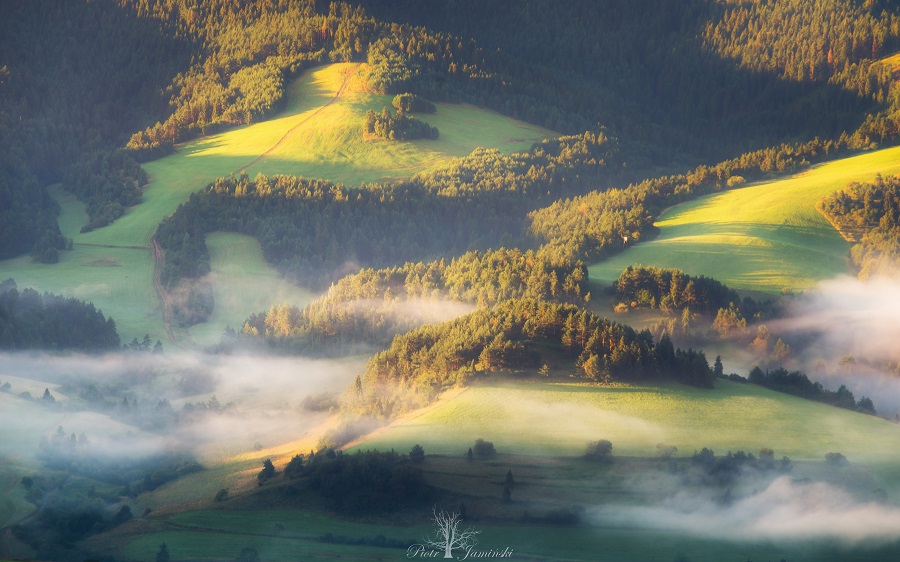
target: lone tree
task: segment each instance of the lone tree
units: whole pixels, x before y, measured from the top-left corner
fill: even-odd
[[[424,449],[419,444],[415,444],[411,449],[408,456],[411,462],[418,464],[424,462],[425,456]]]
[[[482,457],[486,457],[495,455],[496,451],[492,442],[486,441],[480,438],[475,440],[474,451],[475,455]]]
[[[168,549],[167,545],[164,541],[160,546],[155,558],[156,562],[169,562],[171,558]]]
[[[585,458],[589,460],[608,462],[612,459],[612,454],[613,444],[608,440],[605,439],[596,441],[589,442],[586,448]]]
[[[275,467],[270,459],[266,459],[263,463],[263,468],[258,475],[259,485],[275,476]]]
[[[834,467],[838,467],[845,466],[849,464],[849,462],[846,457],[842,454],[838,452],[830,452],[825,455],[825,460],[828,465]]]
[[[235,562],[260,562],[260,558],[257,551],[255,549],[247,547],[247,548],[242,549],[239,555],[235,560]]]
[[[452,552],[456,548],[466,549],[475,546],[477,542],[476,536],[479,532],[470,527],[462,530],[459,528],[462,520],[460,512],[447,513],[434,507],[432,519],[437,526],[437,530],[434,537],[424,539],[424,544],[433,548],[444,551],[444,558],[454,558]]]

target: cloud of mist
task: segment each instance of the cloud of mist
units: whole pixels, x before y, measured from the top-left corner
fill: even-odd
[[[255,446],[271,447],[303,437],[327,419],[327,412],[310,412],[302,406],[305,399],[324,394],[341,394],[363,368],[364,359],[321,360],[253,355],[212,355],[200,353],[168,353],[159,355],[147,353],[123,352],[97,356],[36,353],[0,354],[0,382],[10,382],[11,387],[2,400],[16,408],[17,446],[26,454],[33,451],[42,437],[51,437],[60,425],[66,434],[87,435],[92,451],[99,455],[148,455],[172,450],[189,451],[202,458],[213,459],[248,451]],[[148,428],[135,420],[152,418],[159,401],[168,401],[173,412],[159,416],[169,425]],[[95,388],[108,404],[100,405],[86,397],[88,388]],[[49,388],[56,401],[51,405],[40,399],[44,388]],[[219,412],[206,410],[213,396],[220,406]],[[31,402],[18,396],[26,390],[33,396]],[[123,398],[132,405],[123,410]]]
[[[819,380],[829,387],[845,384],[857,398],[863,395],[871,397],[879,414],[892,416],[900,410],[900,377],[888,372],[887,365],[897,366],[900,356],[900,280],[876,278],[864,282],[849,276],[842,276],[819,284],[815,290],[803,295],[790,305],[786,318],[767,323],[771,332],[806,342],[796,358],[802,368],[815,380]]]
[[[364,314],[373,310],[390,315],[394,321],[406,326],[416,326],[431,323],[438,323],[454,319],[472,312],[477,308],[471,304],[448,300],[420,298],[410,298],[401,300],[389,301],[374,299],[361,299],[345,302],[340,305],[352,314]]]
[[[785,475],[773,481],[762,491],[739,499],[726,506],[716,502],[710,498],[689,493],[681,493],[655,506],[607,506],[593,510],[592,515],[599,523],[606,525],[619,525],[685,533],[699,537],[732,540],[837,540],[847,545],[857,545],[864,542],[871,545],[897,541],[900,536],[900,507],[876,502],[864,502],[856,499],[841,489],[822,483],[796,483]]]

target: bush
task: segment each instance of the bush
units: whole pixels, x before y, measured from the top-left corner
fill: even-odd
[[[847,458],[842,454],[838,452],[830,452],[825,455],[825,460],[828,465],[834,467],[846,466],[849,462]]]
[[[423,462],[425,458],[424,450],[419,444],[415,444],[411,449],[409,453],[409,458],[411,462],[419,464]]]
[[[394,97],[392,103],[393,107],[399,111],[407,113],[436,113],[436,106],[429,101],[410,93],[403,93]]]
[[[589,460],[602,461],[611,461],[613,445],[609,440],[604,439],[596,441],[589,442],[586,448],[584,457]]]
[[[487,457],[495,455],[496,453],[493,443],[479,438],[480,439],[476,439],[473,451],[476,456],[483,457]]]

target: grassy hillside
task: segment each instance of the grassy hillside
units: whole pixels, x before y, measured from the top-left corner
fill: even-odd
[[[614,454],[633,456],[655,456],[657,442],[677,446],[683,456],[707,446],[718,453],[741,450],[756,453],[765,446],[794,459],[822,459],[827,452],[840,451],[851,459],[869,462],[889,461],[895,457],[889,442],[900,445],[900,426],[872,417],[811,402],[751,385],[718,380],[714,390],[697,389],[673,383],[660,386],[601,386],[553,383],[499,383],[468,388],[453,398],[442,401],[414,417],[400,420],[364,440],[358,447],[405,450],[420,442],[428,453],[462,454],[478,437],[493,441],[498,452],[544,456],[581,455],[587,442],[607,438],[614,444]]]
[[[708,196],[672,208],[658,218],[659,238],[637,245],[614,257],[589,268],[591,278],[597,282],[607,283],[617,278],[626,266],[638,264],[680,268],[689,274],[711,276],[736,289],[755,290],[778,294],[784,289],[799,290],[810,288],[817,282],[847,272],[848,245],[815,207],[816,200],[855,181],[871,181],[876,174],[886,175],[900,173],[900,148],[890,148],[827,163],[790,177]]]
[[[519,555],[544,560],[674,560],[718,561],[731,558],[810,561],[887,560],[896,555],[895,541],[859,549],[851,543],[800,537],[762,538],[735,530],[731,536],[717,536],[715,532],[679,532],[674,523],[644,526],[617,519],[618,513],[671,507],[680,489],[698,485],[685,480],[693,451],[709,446],[721,457],[727,450],[757,451],[765,446],[794,459],[793,486],[810,480],[844,488],[867,499],[876,487],[887,491],[888,498],[896,498],[898,475],[885,470],[900,439],[900,427],[880,419],[832,408],[752,386],[720,381],[715,390],[705,391],[677,385],[604,387],[563,383],[511,382],[475,386],[445,397],[440,403],[366,438],[357,448],[407,451],[413,443],[422,443],[428,455],[422,467],[428,483],[450,495],[446,502],[465,501],[471,518],[466,522],[479,530],[478,548],[511,548]],[[328,560],[340,557],[358,560],[392,560],[406,556],[405,547],[432,533],[429,505],[382,517],[347,520],[315,509],[316,501],[304,499],[298,509],[265,509],[251,498],[261,458],[271,457],[280,471],[292,452],[273,449],[234,459],[211,470],[176,481],[143,498],[143,502],[155,508],[153,516],[96,539],[107,550],[135,560],[152,560],[164,541],[174,559],[232,559],[244,548],[255,548],[263,560]],[[588,519],[577,527],[522,520],[525,513],[537,516],[574,505],[585,506]],[[614,463],[601,465],[579,459],[587,441],[605,438],[614,442]],[[494,442],[498,456],[469,463],[462,454],[478,436]],[[654,458],[659,441],[679,447],[677,468]],[[830,469],[822,462],[825,452],[840,451],[852,461],[848,469]],[[733,485],[737,497],[756,494],[768,484],[753,479]],[[512,502],[499,501],[507,469],[516,475]],[[237,496],[236,503],[212,503],[211,497],[219,487],[227,487]],[[311,444],[298,441],[291,450],[304,453]],[[703,515],[685,506],[687,519]],[[395,543],[375,546],[379,536]],[[749,513],[748,522],[765,516]],[[358,544],[335,544],[341,541],[362,541]],[[722,516],[738,517],[726,509]]]
[[[177,153],[144,165],[152,180],[144,191],[144,200],[112,225],[84,234],[78,231],[85,221],[84,206],[67,193],[54,192],[64,209],[60,221],[63,234],[74,239],[74,251],[61,252],[59,265],[35,264],[28,256],[0,262],[0,278],[14,277],[20,287],[30,287],[91,301],[114,319],[124,342],[148,333],[155,339],[165,340],[161,307],[153,288],[153,262],[148,243],[160,220],[173,213],[188,196],[217,178],[246,169],[247,173],[290,174],[323,178],[351,185],[387,178],[405,176],[445,163],[480,146],[496,147],[506,152],[527,149],[532,143],[555,133],[471,106],[438,104],[438,113],[422,118],[441,129],[441,138],[435,141],[396,142],[364,141],[361,132],[365,111],[390,106],[391,98],[363,92],[360,76],[364,65],[344,63],[326,66],[306,73],[289,88],[285,109],[273,119],[192,141],[179,147]],[[213,238],[211,250],[218,272],[229,282],[262,283],[252,293],[258,295],[251,308],[230,298],[248,285],[229,287],[213,280],[215,293],[222,308],[216,311],[210,325],[196,329],[197,338],[204,341],[217,337],[226,323],[235,326],[246,318],[248,310],[257,311],[282,301],[283,289],[267,292],[276,281],[251,242],[239,242],[229,253],[240,260],[237,268],[221,250],[238,240],[228,237],[220,244]],[[297,298],[303,291],[290,289]]]

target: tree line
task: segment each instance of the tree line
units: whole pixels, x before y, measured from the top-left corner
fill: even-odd
[[[895,277],[900,273],[900,177],[896,176],[885,178],[879,175],[872,183],[851,183],[844,189],[825,197],[818,202],[817,207],[846,237],[853,241],[850,254],[860,279],[882,276]]]
[[[668,376],[695,386],[712,387],[714,376],[704,354],[698,351],[676,349],[666,337],[655,346],[650,332],[637,332],[630,327],[613,322],[570,304],[558,304],[528,299],[516,299],[478,310],[460,318],[436,325],[427,325],[395,337],[388,349],[375,355],[369,362],[364,373],[348,391],[345,406],[351,412],[368,414],[379,419],[388,419],[401,412],[428,404],[443,390],[453,385],[467,383],[487,373],[537,370],[544,362],[565,364],[575,379],[598,381],[636,381],[661,376]]]
[[[654,218],[665,208],[706,194],[737,187],[748,181],[796,171],[817,162],[827,160],[858,146],[857,141],[848,137],[843,137],[837,141],[816,139],[805,143],[787,144],[746,153],[711,166],[701,165],[685,173],[648,179],[621,189],[596,190],[584,195],[558,200],[546,207],[533,211],[529,215],[531,234],[544,241],[542,252],[547,252],[557,260],[579,259],[588,262],[600,260],[655,233],[652,224]]]
[[[16,350],[31,349],[75,350],[93,352],[114,350],[119,348],[120,340],[114,320],[106,317],[93,304],[48,293],[41,293],[29,288],[20,290],[11,278],[0,283],[0,349]]]
[[[244,174],[219,179],[202,192],[195,193],[158,227],[155,237],[167,254],[160,280],[172,291],[186,280],[198,279],[210,271],[204,234],[217,230],[235,231],[257,237],[267,260],[292,281],[317,288],[342,277],[344,264],[352,261],[364,267],[386,267],[410,261],[441,258],[499,246],[530,246],[530,240],[525,230],[525,214],[562,193],[577,193],[608,181],[607,169],[615,176],[621,168],[615,144],[602,134],[589,133],[539,142],[531,151],[504,156],[495,150],[481,149],[440,169],[389,185],[367,184],[355,190],[325,181],[291,177],[258,175],[252,180]],[[199,289],[184,288],[193,294],[182,300],[189,301]],[[209,300],[198,296],[194,300],[202,305]],[[561,262],[552,265],[572,267]]]
[[[399,109],[394,115],[385,107],[380,114],[368,109],[366,114],[363,128],[364,136],[387,140],[395,140],[436,139],[440,136],[438,129],[422,121],[409,116]]]
[[[504,300],[526,298],[560,302],[585,302],[588,298],[586,268],[580,263],[567,267],[554,267],[531,251],[502,248],[483,252],[473,251],[448,261],[420,262],[376,270],[368,268],[342,278],[330,287],[326,294],[301,310],[294,306],[280,305],[250,316],[243,326],[242,335],[247,338],[262,339],[271,347],[304,353],[341,352],[360,344],[387,346],[393,337],[446,314],[446,301],[475,304],[480,307],[492,306]]]
[[[771,370],[764,370],[757,366],[750,371],[746,380],[751,383],[766,387],[781,392],[846,409],[862,412],[872,415],[876,414],[872,400],[864,396],[857,401],[852,393],[843,384],[835,391],[825,389],[821,383],[810,381],[805,373],[798,371],[789,371],[781,367]]]
[[[300,504],[307,505],[311,495],[326,505],[329,510],[354,515],[391,512],[403,507],[421,505],[434,496],[434,490],[426,484],[421,468],[414,466],[413,454],[401,455],[394,451],[360,451],[348,453],[330,448],[322,448],[307,455],[297,454],[285,465],[280,478],[272,460],[266,459],[258,476],[259,484],[264,487],[257,494],[271,502],[288,506]]]
[[[614,283],[615,297],[623,303],[633,308],[645,308],[658,309],[669,312],[679,312],[688,307],[692,311],[707,315],[715,314],[720,308],[726,308],[733,303],[742,303],[745,315],[753,315],[761,308],[754,300],[748,297],[742,302],[737,292],[715,279],[704,276],[691,276],[678,269],[639,266],[628,266]]]

